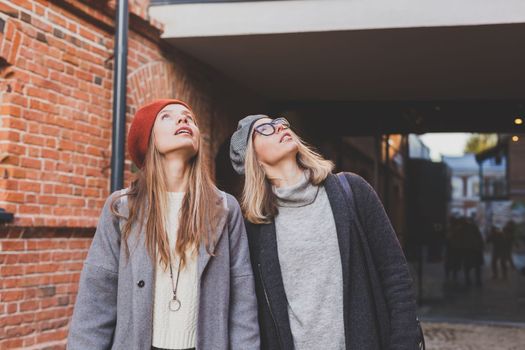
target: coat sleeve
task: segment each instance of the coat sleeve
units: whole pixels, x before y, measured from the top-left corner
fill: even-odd
[[[106,201],[99,219],[98,225],[84,264],[80,277],[79,287],[68,336],[67,349],[74,350],[82,350],[86,349],[95,350],[110,349],[116,324],[117,287],[118,277],[118,267],[120,247],[120,232],[118,219],[111,213],[110,206],[117,193],[113,193]]]
[[[257,301],[255,291],[253,272],[251,265],[246,229],[238,202],[233,196],[228,195],[229,215],[228,229],[230,242],[230,290],[229,335],[230,349],[234,350],[241,349],[251,350],[260,349],[260,340],[259,327],[257,313]]]
[[[389,350],[411,350],[417,348],[418,336],[418,330],[416,320],[416,302],[412,279],[405,256],[389,219],[377,194],[371,185],[359,176],[353,176],[352,182],[357,186],[353,186],[358,210],[363,227],[367,236],[372,256],[380,279],[390,316],[390,339]]]

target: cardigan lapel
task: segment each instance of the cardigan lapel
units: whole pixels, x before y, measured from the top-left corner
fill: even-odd
[[[288,304],[284,287],[278,255],[275,223],[273,220],[271,223],[260,225],[260,231],[258,237],[260,252],[259,258],[260,264],[256,273],[259,273],[262,281],[265,294],[268,299],[270,310],[274,319],[278,326],[284,332],[280,332],[281,340],[284,344],[293,344],[293,339],[291,335],[291,331],[288,312]]]
[[[349,342],[348,338],[349,332],[349,318],[350,312],[349,308],[350,294],[350,269],[351,229],[351,223],[352,219],[350,215],[350,210],[347,205],[342,188],[335,174],[330,174],[326,179],[324,183],[326,191],[333,213],[337,233],[342,266],[343,291],[344,326],[346,337],[346,343],[348,348]]]

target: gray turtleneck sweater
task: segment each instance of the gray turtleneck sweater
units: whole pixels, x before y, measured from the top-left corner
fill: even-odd
[[[341,350],[345,348],[343,304],[342,268],[334,217],[324,186],[315,186],[310,183],[305,172],[301,180],[290,187],[272,188],[278,199],[279,213],[275,219],[278,253],[287,300],[290,324],[296,350],[324,349],[329,350]]]

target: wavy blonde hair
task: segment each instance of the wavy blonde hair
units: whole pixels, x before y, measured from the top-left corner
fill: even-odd
[[[129,257],[128,237],[132,234],[132,226],[137,223],[139,232],[145,229],[147,251],[152,259],[157,259],[157,250],[159,255],[158,260],[165,269],[170,265],[170,250],[166,226],[168,195],[168,182],[161,154],[156,147],[154,141],[155,134],[152,132],[143,168],[136,173],[129,190],[125,193],[116,197],[111,207],[114,214],[126,220],[122,232],[122,240],[125,245],[127,256]],[[181,258],[181,267],[185,267],[186,259],[186,252],[192,250],[194,255],[198,250],[199,246],[204,242],[208,254],[212,255],[211,246],[214,242],[213,231],[224,212],[219,204],[222,199],[218,190],[213,183],[208,169],[199,151],[190,161],[190,166],[187,190],[183,198],[181,208],[179,212],[179,224],[176,245],[174,253]],[[122,196],[128,196],[129,216],[125,218],[118,213],[116,203]],[[202,145],[201,139],[198,144]]]
[[[259,224],[270,223],[278,213],[277,201],[272,189],[272,184],[266,175],[263,168],[259,163],[253,145],[253,128],[248,141],[245,160],[245,180],[241,203],[244,214],[247,220],[255,224]],[[290,129],[292,136],[298,144],[298,150],[296,158],[299,167],[304,170],[309,170],[309,180],[312,184],[317,185],[321,184],[333,170],[334,166],[333,162],[325,159],[315,150]]]

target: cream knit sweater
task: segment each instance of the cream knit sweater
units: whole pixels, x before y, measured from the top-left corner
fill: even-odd
[[[184,349],[196,347],[196,331],[198,308],[198,288],[197,255],[187,251],[186,265],[180,272],[177,290],[177,297],[181,304],[181,308],[175,312],[169,309],[169,303],[173,296],[169,267],[165,271],[157,261],[155,280],[153,315],[153,346],[166,349]],[[173,278],[175,282],[180,258],[174,256],[174,251],[178,226],[178,217],[184,193],[180,192],[169,192],[167,230],[172,256]]]

